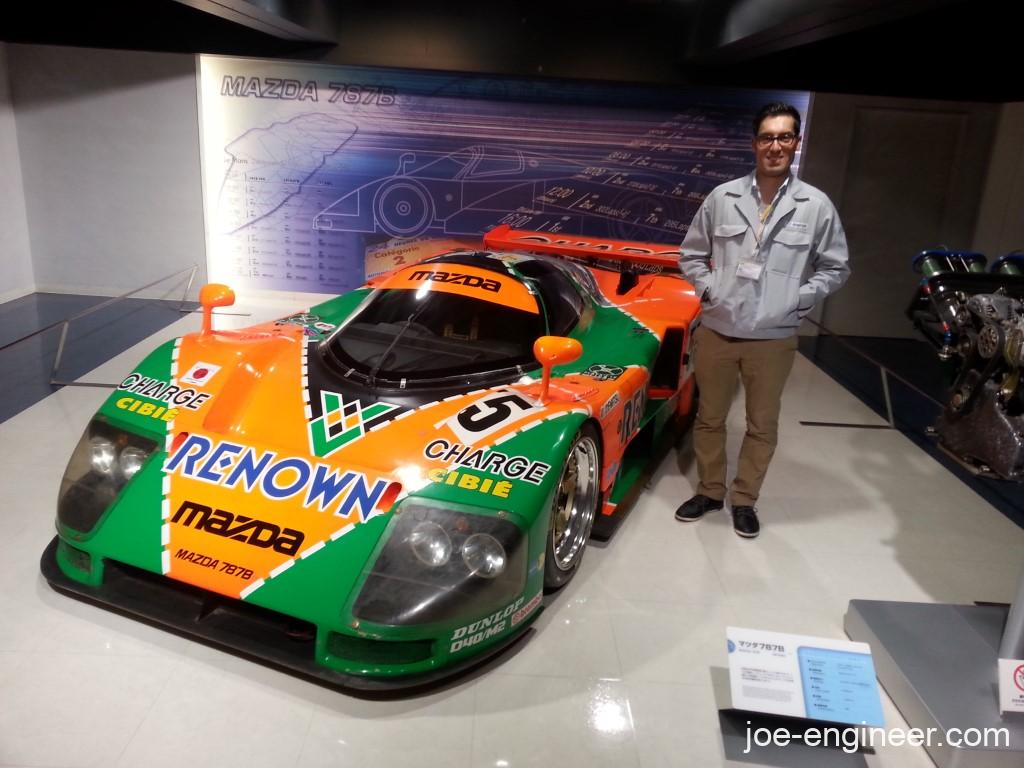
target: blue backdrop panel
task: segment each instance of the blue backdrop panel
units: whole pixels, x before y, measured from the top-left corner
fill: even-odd
[[[240,289],[341,292],[363,283],[367,257],[395,239],[430,237],[475,237],[503,222],[518,228],[669,243],[679,243],[701,201],[715,185],[749,172],[752,163],[750,117],[766,101],[788,101],[807,115],[808,92],[661,89],[610,84],[504,79],[414,71],[324,66],[203,56],[201,60],[201,112],[210,276]]]

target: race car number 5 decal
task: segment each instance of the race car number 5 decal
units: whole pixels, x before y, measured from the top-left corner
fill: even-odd
[[[501,390],[487,396],[464,408],[446,422],[448,426],[456,435],[461,443],[470,445],[510,424],[520,420],[536,412],[540,412],[542,408],[519,393],[509,390]]]

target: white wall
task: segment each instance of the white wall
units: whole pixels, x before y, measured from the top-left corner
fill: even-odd
[[[205,255],[194,56],[190,55],[22,45],[8,45],[11,98],[16,118],[25,199],[37,290],[112,295],[123,293],[198,262],[197,286],[205,279]],[[180,296],[182,285],[162,284],[145,296]]]
[[[1024,250],[1024,102],[1002,104],[995,139],[988,167],[974,241],[974,248],[986,254],[990,263],[999,256],[1014,250]]]
[[[0,303],[34,292],[34,283],[28,223],[24,198],[19,150],[14,111],[11,103],[7,57],[8,46],[0,42]]]

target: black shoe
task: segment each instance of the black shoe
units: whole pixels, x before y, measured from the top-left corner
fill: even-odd
[[[741,505],[732,507],[733,527],[737,535],[747,538],[754,538],[759,535],[760,527],[755,508],[752,506]]]
[[[680,521],[689,522],[699,520],[707,512],[719,510],[723,508],[724,504],[722,500],[716,500],[702,494],[697,494],[682,504],[675,512],[675,518]]]

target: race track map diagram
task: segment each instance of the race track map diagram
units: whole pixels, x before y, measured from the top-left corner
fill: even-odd
[[[402,264],[403,244],[417,238],[476,238],[494,226],[679,244],[702,200],[715,185],[749,172],[752,161],[749,120],[753,111],[767,101],[787,100],[807,115],[808,92],[659,89],[562,81],[502,80],[470,75],[317,65],[204,56],[200,57],[201,127],[210,280],[230,283],[239,290],[339,293],[362,285],[367,273]]]

